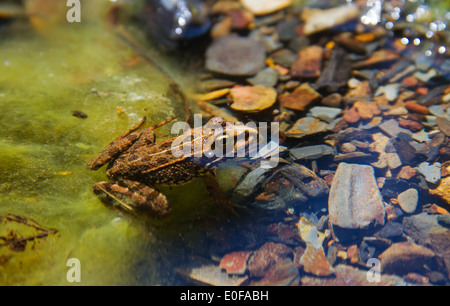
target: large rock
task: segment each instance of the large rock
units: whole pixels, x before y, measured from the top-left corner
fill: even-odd
[[[450,278],[450,229],[440,226],[436,215],[429,215],[425,213],[409,216],[404,218],[402,224],[405,233],[412,238],[418,243],[422,245],[425,245],[433,250],[435,254],[441,258],[444,262],[446,271],[449,278]]]
[[[408,241],[406,242],[396,243],[392,245],[379,256],[381,266],[381,270],[383,273],[398,274],[402,275],[410,272],[414,270],[420,270],[424,265],[432,263],[435,257],[435,255],[433,251],[417,244]]]
[[[330,191],[328,205],[331,224],[342,228],[349,229],[367,228],[371,224],[377,224],[384,225],[385,221],[385,210],[380,192],[378,188],[374,174],[374,170],[371,166],[354,164],[340,163],[335,174]]]
[[[256,74],[265,67],[265,61],[266,57],[264,45],[260,42],[253,39],[230,35],[218,39],[212,43],[206,52],[206,68],[211,71],[222,74],[236,76],[252,76]]]

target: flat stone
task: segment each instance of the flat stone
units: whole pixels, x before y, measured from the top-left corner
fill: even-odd
[[[327,122],[330,123],[337,117],[342,114],[342,110],[340,108],[328,107],[318,106],[314,106],[316,107],[312,107],[309,111],[312,116]]]
[[[301,138],[310,135],[312,135],[323,132],[326,132],[328,125],[324,122],[312,117],[305,117],[296,121],[292,128],[285,132],[287,137]]]
[[[305,22],[304,28],[303,30],[305,35],[309,35],[343,24],[360,16],[360,12],[358,8],[353,5],[344,6],[323,10],[309,10],[301,15]]]
[[[287,165],[276,171],[271,177],[271,182],[279,182],[280,178],[285,184],[275,184],[275,188],[274,192],[279,193],[281,197],[285,198],[290,201],[294,200],[298,203],[304,202],[311,198],[316,198],[328,195],[329,189],[325,181],[316,175],[315,173],[304,166],[295,163],[293,164]],[[267,182],[266,187],[266,189],[268,184]]]
[[[430,264],[435,257],[435,253],[429,249],[414,243],[408,241],[393,244],[379,256],[381,267],[381,271],[384,273],[389,273],[402,275],[415,270],[420,270],[425,264]]]
[[[323,277],[328,276],[333,274],[333,270],[324,253],[322,246],[316,248],[312,243],[308,243],[305,251],[302,256],[300,260],[300,264],[305,272],[310,273],[314,275]]]
[[[280,96],[279,100],[281,105],[289,109],[300,111],[304,111],[308,107],[315,101],[322,96],[312,88],[308,83],[304,83],[298,87],[291,93],[285,94]]]
[[[282,50],[275,51],[270,57],[274,62],[276,64],[280,65],[284,67],[291,67],[297,56],[294,52],[288,49],[280,49]]]
[[[266,52],[263,44],[260,42],[250,38],[239,37],[235,35],[230,35],[216,39],[209,47],[206,52],[206,68],[211,71],[222,74],[236,76],[252,76],[256,74],[265,67]]]
[[[380,86],[375,93],[376,96],[384,94],[387,100],[391,102],[396,100],[398,96],[400,88],[401,88],[401,84],[391,84],[384,86]]]
[[[260,277],[264,276],[269,269],[278,262],[288,257],[293,253],[292,249],[281,243],[267,242],[257,250],[253,254],[250,258],[248,262],[248,270],[251,276]]]
[[[323,286],[325,287],[336,286],[406,286],[407,285],[403,278],[398,276],[385,274],[381,275],[380,281],[370,281],[367,270],[361,270],[351,266],[343,264],[339,264],[333,268],[334,272],[334,277],[330,277],[324,278],[325,277],[305,276],[301,277],[300,282],[302,286]]]
[[[430,193],[438,196],[444,200],[450,205],[450,176],[448,176],[442,179],[437,187],[433,189],[430,189]]]
[[[323,98],[321,104],[328,107],[338,108],[340,107],[342,100],[342,96],[338,93],[333,93]]]
[[[376,224],[383,225],[385,222],[385,211],[382,198],[375,178],[373,167],[364,165],[340,163],[335,174],[329,195],[328,206],[331,223],[342,228],[351,229],[366,228],[371,224]]]
[[[230,94],[233,100],[233,105],[232,103],[231,108],[238,111],[249,112],[257,112],[269,108],[274,105],[277,99],[277,93],[275,89],[271,87],[258,85],[254,86],[244,86],[236,87],[232,88]]]
[[[400,59],[400,55],[396,52],[391,50],[385,49],[381,49],[377,51],[376,51],[367,59],[354,65],[353,64],[353,68],[358,69],[372,67],[382,64],[390,63],[396,61]]]
[[[420,130],[422,131],[412,134],[412,138],[417,141],[423,143],[428,143],[431,139],[429,138],[429,134],[424,130]]]
[[[446,118],[441,116],[436,118],[436,122],[439,128],[446,136],[450,137],[450,120],[449,120]]]
[[[239,0],[244,7],[257,16],[270,14],[288,7],[292,5],[292,0]]]
[[[306,244],[310,243],[312,244],[317,248],[323,245],[323,242],[330,236],[326,233],[323,233],[318,231],[317,227],[310,222],[309,220],[302,216],[297,224],[298,229],[301,240]]]
[[[378,106],[375,102],[358,101],[354,103],[354,106],[358,112],[358,113],[362,119],[371,119],[375,116],[380,114],[381,112]]]
[[[243,284],[248,280],[248,276],[235,276],[237,275],[230,276],[225,272],[217,265],[213,263],[209,263],[208,261],[195,262],[190,266],[185,266],[176,268],[175,271],[180,275],[185,278],[189,281],[197,285],[227,286],[239,286]]]
[[[324,156],[332,155],[336,154],[335,153],[334,149],[330,146],[324,145],[318,145],[314,146],[310,146],[292,149],[291,148],[290,153],[291,157],[295,160],[311,160],[318,159]]]
[[[397,199],[402,210],[407,213],[410,214],[414,213],[416,211],[419,200],[419,195],[417,189],[411,188],[399,194],[398,198]]]
[[[235,189],[234,192],[237,196],[242,197],[244,198],[249,196],[254,192],[258,185],[262,183],[265,179],[265,175],[267,174],[269,169],[263,168],[264,167],[259,167],[247,174],[245,177],[238,185]]]
[[[379,237],[389,239],[396,238],[402,236],[403,232],[403,227],[401,223],[395,222],[389,222],[379,231],[375,234]]]
[[[228,274],[236,274],[241,275],[245,274],[245,273],[247,269],[247,263],[248,259],[252,253],[251,251],[243,251],[241,252],[234,252],[227,254],[221,259],[219,267],[223,269],[225,269]]]
[[[409,130],[399,127],[398,121],[394,119],[390,119],[380,124],[378,127],[387,134],[392,137],[397,137],[400,133],[404,133],[409,135],[412,134]]]
[[[251,78],[247,79],[247,83],[248,82],[252,85],[259,85],[269,87],[274,87],[277,83],[279,74],[275,69],[268,67],[258,72],[258,74]]]
[[[431,115],[438,116],[443,115],[445,112],[445,110],[443,106],[441,105],[433,105],[429,107],[429,111]]]
[[[431,183],[435,184],[439,182],[441,178],[441,164],[439,163],[435,163],[431,165],[427,162],[420,163],[417,169],[425,178],[425,180]]]
[[[319,46],[313,45],[303,49],[298,52],[297,57],[291,67],[291,76],[297,78],[316,78],[320,76],[322,68],[323,52],[323,48]]]
[[[423,129],[424,127],[423,125],[418,122],[414,120],[405,119],[399,121],[399,126],[403,128],[405,128],[412,131],[413,132],[417,132]]]
[[[291,286],[298,285],[299,281],[299,272],[296,266],[290,258],[285,258],[285,259],[278,261],[272,266],[268,270],[264,275],[263,278],[257,281],[252,281],[249,286]]]

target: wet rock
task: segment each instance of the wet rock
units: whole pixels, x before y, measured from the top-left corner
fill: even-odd
[[[375,116],[380,114],[381,112],[377,104],[374,102],[373,102],[358,101],[354,103],[354,106],[358,112],[358,113],[362,119],[371,119]]]
[[[328,206],[331,223],[342,228],[351,229],[365,228],[374,223],[384,225],[385,211],[380,192],[378,188],[374,174],[374,170],[371,166],[352,164],[340,163],[334,177],[329,196]]]
[[[256,75],[252,78],[246,80],[253,85],[259,85],[267,87],[273,87],[277,84],[279,75],[277,71],[274,69],[269,67],[262,70]]]
[[[303,49],[298,52],[297,57],[291,67],[291,76],[297,78],[316,78],[320,76],[322,68],[323,52],[323,47],[313,45]]]
[[[236,87],[232,88],[230,94],[233,100],[233,104],[231,106],[232,109],[245,112],[257,112],[269,108],[275,104],[277,97],[277,93],[275,89],[271,87],[257,85],[255,86],[246,86]]]
[[[397,178],[407,180],[409,180],[418,174],[418,170],[409,166],[403,166],[397,176]]]
[[[350,5],[352,6],[343,6],[329,9],[325,10],[304,10],[304,11],[301,17],[305,22],[304,28],[303,30],[305,35],[309,35],[340,25],[357,18],[360,16],[360,12],[356,6]]]
[[[446,214],[442,215],[438,215],[437,218],[438,223],[443,226],[450,228],[450,215]]]
[[[357,122],[361,120],[361,117],[359,113],[355,107],[351,107],[348,111],[346,111],[343,117],[345,121],[351,124],[357,123]]]
[[[438,183],[441,179],[441,164],[439,163],[435,163],[431,165],[427,162],[420,163],[417,169],[425,178],[425,180],[429,182],[434,184]]]
[[[426,143],[430,141],[429,134],[423,130],[421,131],[416,133],[412,135],[412,138],[417,141],[422,143]]]
[[[348,57],[346,52],[341,48],[336,47],[332,51],[330,57],[325,63],[322,71],[320,76],[316,82],[316,88],[323,90],[330,93],[334,93],[346,85],[347,81],[352,75],[351,67],[351,63]],[[338,108],[339,104],[333,106]],[[326,105],[325,103],[322,104]]]
[[[314,275],[323,277],[333,275],[333,270],[324,253],[322,246],[317,247],[310,243],[307,246],[305,251],[302,256],[300,260],[300,264],[306,273],[310,273]]]
[[[377,236],[382,238],[391,239],[401,237],[403,233],[403,227],[401,223],[397,222],[388,222],[383,228],[376,233]]]
[[[293,149],[290,150],[290,156],[295,160],[311,160],[318,159],[324,156],[333,155],[334,155],[335,152],[333,148],[329,146],[325,145],[317,145],[315,146],[310,146]]]
[[[393,275],[382,275],[379,282],[374,279],[374,281],[370,278],[368,278],[368,271],[358,269],[349,265],[339,264],[334,269],[334,277],[322,278],[310,276],[303,276],[300,281],[302,286],[350,286],[348,285],[357,286],[405,286],[406,284],[403,278]]]
[[[277,262],[272,266],[267,271],[262,279],[257,281],[253,281],[249,284],[252,286],[289,286],[298,285],[299,281],[299,272],[296,266],[290,258],[286,258]]]
[[[358,69],[372,67],[384,64],[388,64],[398,60],[400,56],[397,52],[386,49],[383,49],[376,51],[367,59],[354,65],[353,66],[354,69]]]
[[[298,227],[299,234],[302,241],[306,244],[310,243],[315,245],[317,247],[322,246],[324,241],[329,238],[329,233],[323,233],[318,231],[317,227],[312,224],[309,220],[304,217],[301,217],[297,225]]]
[[[295,89],[292,93],[285,94],[280,96],[279,100],[281,105],[289,109],[300,111],[304,111],[308,107],[315,101],[322,96],[312,88],[308,83],[305,83]]]
[[[439,128],[446,136],[450,137],[450,120],[449,120],[444,117],[438,117],[437,119],[436,117],[436,122]]]
[[[424,265],[432,263],[435,257],[434,251],[414,243],[407,241],[409,242],[403,242],[395,243],[391,246],[379,256],[382,273],[389,273],[403,275],[414,270],[420,270]]]
[[[433,189],[430,189],[430,193],[434,195],[438,196],[444,200],[449,204],[450,204],[450,176],[448,176],[442,179],[437,187]]]
[[[258,167],[245,176],[245,177],[237,186],[234,191],[234,194],[240,198],[244,198],[248,197],[255,192],[257,186],[263,182],[269,170],[261,167]]]
[[[239,286],[243,284],[247,281],[248,277],[246,276],[230,276],[225,272],[217,265],[208,261],[203,260],[196,262],[192,263],[188,266],[179,267],[174,270],[184,278],[193,283],[197,285],[227,286]]]
[[[223,269],[225,269],[228,274],[236,274],[241,275],[245,274],[245,273],[247,269],[247,263],[248,259],[252,253],[251,251],[244,251],[242,252],[235,252],[227,254],[221,259],[219,267]]]
[[[413,120],[409,120],[405,119],[406,120],[400,120],[399,122],[399,126],[403,128],[405,128],[414,132],[417,132],[423,129],[424,127],[423,125],[418,122]]]
[[[293,250],[285,245],[280,243],[267,242],[257,250],[253,254],[250,258],[248,262],[248,270],[251,276],[257,277],[261,277],[265,275],[268,270],[279,261],[285,259],[293,254]]]
[[[314,106],[316,107],[313,107],[309,110],[310,114],[314,117],[330,123],[343,112],[340,108],[336,108],[319,106]]]
[[[402,224],[405,233],[409,236],[414,239],[414,241],[424,246],[429,239],[429,233],[433,230],[441,228],[441,227],[437,222],[437,215],[429,215],[426,213],[421,213],[416,215],[406,216],[403,219]]]
[[[276,64],[280,65],[284,67],[291,67],[297,56],[294,52],[288,49],[282,49],[273,53],[270,57],[274,62]]]
[[[206,68],[211,71],[222,74],[236,76],[252,76],[256,74],[265,67],[265,63],[266,55],[264,47],[262,43],[250,38],[239,37],[234,35],[229,35],[215,40],[210,46],[206,52]]]
[[[384,122],[378,126],[381,130],[387,134],[392,137],[397,137],[400,133],[411,134],[413,134],[409,130],[399,127],[398,121],[394,119],[391,119]]]
[[[328,107],[332,107],[339,108],[341,105],[342,100],[342,96],[338,93],[333,93],[323,98],[321,104]]]
[[[409,101],[405,103],[405,107],[408,111],[417,113],[425,115],[427,115],[429,112],[428,108],[424,106],[418,104],[410,101]]]
[[[406,165],[412,164],[412,163],[416,157],[416,149],[407,141],[397,138],[392,143],[395,148],[396,152],[398,155],[403,164]]]
[[[346,129],[341,131],[336,135],[332,135],[340,142],[347,142],[359,140],[361,141],[366,140],[373,140],[372,135],[372,133],[368,132],[367,131],[355,128],[348,128]]]
[[[367,51],[365,45],[355,40],[352,33],[348,32],[344,32],[333,37],[333,41],[340,45],[351,52],[358,54],[364,55]]]
[[[236,83],[232,81],[219,79],[209,79],[211,80],[206,80],[201,82],[199,86],[199,90],[204,93],[215,91],[220,89],[229,88],[233,87]]]
[[[281,199],[286,202],[292,202],[297,205],[300,203],[304,202],[311,198],[315,198],[325,196],[328,194],[329,188],[325,181],[318,177],[314,172],[299,164],[292,164],[283,167],[275,172],[268,180],[268,182],[265,182],[266,192],[278,194]]]
[[[257,16],[270,14],[275,12],[286,8],[292,5],[292,0],[240,0],[243,7],[244,7]]]
[[[399,194],[398,198],[397,199],[399,203],[400,206],[405,213],[411,214],[416,211],[419,200],[419,195],[417,189],[411,188]]]
[[[287,137],[301,138],[309,135],[313,135],[319,133],[327,131],[327,124],[315,118],[311,117],[305,117],[296,121],[292,128],[285,132]]]
[[[376,96],[384,94],[387,100],[391,102],[396,100],[398,96],[401,85],[399,84],[391,84],[384,86],[380,86],[375,93]]]
[[[444,264],[436,269],[435,270],[442,272],[446,271],[448,277],[450,280],[450,229],[442,227],[432,229],[429,233],[429,245],[432,250],[443,260]]]
[[[298,18],[294,17],[290,17],[283,20],[278,24],[276,28],[279,35],[279,39],[284,42],[288,42],[293,39],[297,36],[297,34],[296,27],[300,25],[300,21]]]

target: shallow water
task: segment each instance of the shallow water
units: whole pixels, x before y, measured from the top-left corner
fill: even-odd
[[[164,235],[176,235],[197,218],[195,213],[180,223],[179,217],[183,215],[183,208],[173,209],[179,212],[165,221],[150,226],[104,207],[92,192],[92,184],[106,178],[104,167],[98,171],[87,171],[86,163],[112,140],[147,116],[150,125],[174,116],[183,116],[184,102],[170,94],[170,87],[164,75],[149,63],[139,57],[99,18],[98,22],[89,22],[78,24],[63,24],[42,35],[27,23],[20,21],[3,30],[0,45],[0,175],[0,217],[10,213],[31,218],[44,227],[57,229],[59,233],[28,243],[23,252],[15,252],[6,247],[0,247],[0,285],[67,285],[68,258],[77,258],[81,261],[82,285],[166,284],[172,281],[161,260],[165,255],[161,244],[162,238],[156,238],[152,233],[155,228],[179,226],[173,233],[165,230]],[[196,192],[190,193],[193,202],[202,204],[204,187],[194,181],[186,187]],[[0,225],[0,237],[14,228],[24,236],[30,234],[29,228],[11,223]],[[89,118],[81,119],[71,115],[75,109],[84,112]],[[165,137],[170,133],[169,127],[161,127],[157,133]],[[167,189],[168,196],[176,203],[176,192]],[[104,14],[107,7],[100,5],[94,13]],[[159,63],[165,63],[161,56]],[[182,200],[189,202],[189,197]]]
[[[23,21],[18,21],[0,32],[0,206],[0,217],[11,213],[33,219],[44,227],[57,229],[57,233],[27,244],[24,251],[14,251],[0,245],[0,285],[67,285],[68,259],[77,257],[81,264],[81,285],[167,285],[180,283],[172,268],[193,254],[213,257],[209,238],[216,235],[227,235],[233,224],[231,214],[212,202],[200,178],[182,186],[160,189],[167,195],[172,207],[172,214],[166,219],[146,222],[111,210],[102,205],[92,191],[93,183],[106,179],[105,170],[89,171],[85,164],[111,141],[147,116],[150,125],[174,116],[184,118],[185,102],[172,92],[167,76],[143,58],[137,57],[135,52],[103,21],[109,5],[95,0],[90,6],[96,8],[88,13],[88,21],[77,24],[60,23],[44,30]],[[192,80],[175,58],[164,56],[146,44],[152,58],[182,85],[192,84]],[[0,225],[0,236],[5,236],[12,228],[26,237],[34,232],[25,226],[11,223]],[[218,174],[223,186],[230,185],[230,174],[221,168]],[[157,130],[158,137],[166,137],[171,133],[168,125]],[[85,120],[71,114],[75,109],[89,115]],[[142,39],[142,32],[132,32]]]

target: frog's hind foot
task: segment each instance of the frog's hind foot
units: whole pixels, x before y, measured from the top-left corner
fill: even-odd
[[[152,188],[139,183],[125,180],[123,180],[120,185],[115,183],[101,182],[97,183],[93,186],[94,192],[106,206],[111,207],[130,214],[139,215],[143,214],[155,217],[164,217],[170,213],[170,209],[166,197],[158,191]]]

